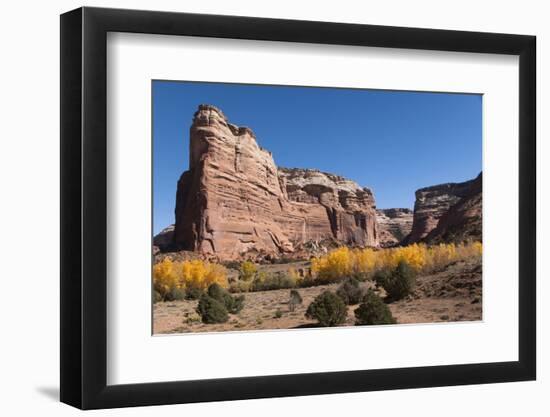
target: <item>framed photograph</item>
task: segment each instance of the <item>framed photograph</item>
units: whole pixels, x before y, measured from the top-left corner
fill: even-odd
[[[532,380],[536,378],[535,36],[96,8],[81,8],[61,15],[61,401],[83,409],[105,408]]]

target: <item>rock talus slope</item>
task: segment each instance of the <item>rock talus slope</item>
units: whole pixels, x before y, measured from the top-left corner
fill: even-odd
[[[312,170],[278,169],[270,152],[260,147],[251,129],[230,124],[220,109],[209,105],[200,105],[190,129],[190,152],[189,169],[182,174],[178,182],[175,215],[174,246],[181,250],[196,251],[222,259],[237,259],[253,252],[276,256],[292,253],[297,244],[330,238],[337,239],[343,243],[374,246],[378,245],[374,199],[371,192],[346,179]]]

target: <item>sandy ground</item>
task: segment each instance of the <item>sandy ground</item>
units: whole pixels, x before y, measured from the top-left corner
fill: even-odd
[[[195,311],[198,301],[180,301],[155,303],[153,313],[155,334],[166,333],[207,332],[253,330],[280,329],[317,327],[316,321],[305,318],[305,311],[314,298],[326,289],[334,291],[338,288],[337,284],[298,289],[304,302],[292,312],[288,309],[289,289],[246,293],[245,307],[238,315],[230,315],[228,322],[221,324],[203,324]],[[478,261],[456,263],[449,266],[443,271],[429,275],[417,277],[417,286],[413,295],[403,300],[388,304],[398,323],[422,323],[482,320],[481,287],[481,266]],[[357,306],[349,306],[347,319],[343,326],[353,326],[355,321],[353,312]],[[374,285],[370,282],[361,284],[367,288]]]

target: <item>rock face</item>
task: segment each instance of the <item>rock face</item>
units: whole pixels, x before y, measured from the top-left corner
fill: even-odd
[[[169,249],[173,243],[174,239],[174,235],[175,225],[170,225],[162,230],[156,235],[154,236],[153,241],[153,245],[158,247],[161,251]]]
[[[289,200],[293,202],[309,204],[315,206],[321,205],[325,210],[325,215],[321,221],[324,229],[328,218],[332,237],[339,241],[360,246],[378,246],[374,195],[371,190],[343,177],[310,169],[297,169],[279,168],[279,178]]]
[[[413,219],[413,211],[407,208],[392,208],[388,209],[378,209],[376,212],[378,227],[379,242],[381,247],[389,247],[397,245],[406,237],[409,235],[412,229]]]
[[[270,152],[259,147],[252,129],[232,125],[220,110],[211,105],[200,105],[194,117],[190,132],[190,151],[189,170],[183,173],[178,182],[175,214],[174,247],[180,250],[197,251],[208,256],[214,256],[221,260],[238,259],[254,252],[274,256],[292,253],[297,245],[329,238],[338,239],[341,243],[378,246],[374,200],[371,191],[343,178],[311,170],[278,169]]]
[[[416,197],[412,230],[409,236],[403,242],[409,244],[423,241],[429,243],[435,243],[445,241],[460,241],[470,238],[481,240],[482,233],[481,229],[482,187],[482,175],[480,174],[476,179],[460,183],[449,183],[423,188],[416,191]]]
[[[445,213],[440,219],[436,228],[431,231],[426,238],[427,242],[431,243],[450,242],[458,242],[470,239],[482,241],[482,173],[471,182],[466,196],[462,198]]]

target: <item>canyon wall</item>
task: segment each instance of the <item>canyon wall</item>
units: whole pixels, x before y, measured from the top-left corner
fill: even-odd
[[[378,209],[376,213],[377,215],[378,231],[379,243],[381,247],[389,247],[398,245],[409,235],[412,229],[413,219],[413,211],[406,208],[392,208],[388,209]]]
[[[260,147],[251,129],[230,124],[220,109],[209,105],[200,105],[190,129],[189,169],[181,175],[177,187],[173,243],[176,250],[196,251],[223,260],[238,259],[257,253],[276,257],[293,253],[296,246],[307,242],[333,238],[342,243],[361,246],[378,246],[375,204],[371,191],[341,177],[312,170],[290,169],[278,169],[270,152]]]
[[[402,243],[407,244],[421,242],[432,243],[467,240],[468,239],[481,240],[482,236],[482,174],[480,173],[475,179],[460,183],[448,183],[428,187],[417,190],[415,194],[416,197],[413,222],[411,233]]]

